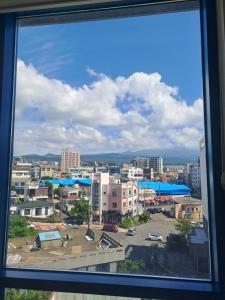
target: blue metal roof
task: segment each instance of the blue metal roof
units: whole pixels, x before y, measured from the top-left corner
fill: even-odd
[[[44,241],[57,240],[62,239],[61,235],[59,231],[47,231],[45,232],[40,232],[38,235],[41,242]]]
[[[70,179],[53,179],[45,180],[41,180],[42,183],[49,182],[53,184],[55,184],[65,186],[71,186],[75,184],[78,184],[82,186],[91,185],[91,179],[85,178],[74,179],[68,178]]]
[[[150,181],[139,181],[138,184],[139,187],[143,189],[154,189],[158,195],[189,195],[191,191],[189,187],[183,184],[175,184],[158,182]]]

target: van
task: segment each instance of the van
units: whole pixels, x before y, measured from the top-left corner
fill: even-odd
[[[102,231],[103,229],[103,231],[114,232],[118,232],[118,229],[116,225],[110,224],[104,224]]]

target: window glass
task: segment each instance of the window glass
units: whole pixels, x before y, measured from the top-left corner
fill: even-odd
[[[18,267],[165,276],[187,278],[210,278],[209,239],[208,230],[206,160],[205,156],[203,99],[201,65],[199,10],[187,12],[77,22],[61,21],[61,16],[56,16],[52,25],[42,24],[34,18],[30,25],[19,20],[14,144],[14,152],[12,169],[8,251],[7,265],[11,267]]]

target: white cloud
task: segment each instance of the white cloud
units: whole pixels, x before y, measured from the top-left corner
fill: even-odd
[[[190,149],[197,148],[199,139],[202,135],[203,121],[203,99],[197,99],[190,105],[178,98],[178,89],[165,84],[158,73],[149,74],[141,72],[137,72],[126,78],[121,76],[113,79],[103,74],[98,74],[90,68],[86,69],[89,74],[94,76],[94,81],[89,85],[84,85],[78,88],[72,87],[61,81],[48,78],[39,72],[31,65],[27,65],[19,59],[18,66],[16,106],[15,153],[45,153],[49,152],[58,153],[62,149],[69,146],[84,153],[105,152],[113,152],[130,150],[134,151],[142,149],[170,148],[180,146]]]

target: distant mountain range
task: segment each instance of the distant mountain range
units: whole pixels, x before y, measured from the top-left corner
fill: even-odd
[[[97,161],[101,162],[120,163],[124,162],[125,164],[129,162],[134,158],[138,156],[162,156],[164,160],[164,164],[183,164],[196,162],[197,158],[199,154],[197,151],[184,149],[185,148],[178,148],[174,149],[170,149],[164,150],[160,149],[156,150],[143,150],[135,152],[130,152],[130,151],[119,153],[109,153],[87,154],[81,154],[81,161]],[[60,155],[48,153],[47,155],[29,154],[16,157],[21,157],[30,162],[33,161],[37,161],[60,162]]]

